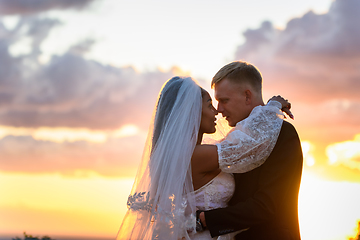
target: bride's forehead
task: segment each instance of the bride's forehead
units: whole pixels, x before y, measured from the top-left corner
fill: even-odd
[[[207,92],[206,92],[202,95],[203,99],[209,100],[210,99],[211,101],[211,97],[209,93]]]

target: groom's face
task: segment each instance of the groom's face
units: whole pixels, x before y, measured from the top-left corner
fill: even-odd
[[[225,117],[228,122],[229,126],[234,127],[237,123],[246,118],[249,114],[249,107],[246,103],[246,95],[244,92],[244,87],[242,84],[234,83],[224,78],[220,82],[216,83],[214,87],[215,91],[215,97],[218,102],[218,112],[222,113],[223,117]]]

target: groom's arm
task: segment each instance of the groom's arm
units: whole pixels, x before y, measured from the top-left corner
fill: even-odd
[[[296,206],[298,199],[298,194],[300,182],[302,166],[302,155],[300,143],[297,133],[291,124],[285,123],[276,145],[272,153],[261,168],[258,179],[253,179],[258,182],[258,187],[255,193],[249,198],[232,206],[226,208],[210,210],[205,212],[205,222],[212,236],[212,237],[258,225],[266,223],[274,219],[274,215],[281,211],[292,211],[286,214],[295,214],[297,218],[297,208],[294,209],[294,203]]]

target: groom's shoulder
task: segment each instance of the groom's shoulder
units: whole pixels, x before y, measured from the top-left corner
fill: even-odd
[[[294,126],[289,122],[285,120],[284,119],[282,126],[282,130],[295,131],[296,133],[296,130]]]
[[[282,126],[280,134],[280,135],[284,136],[282,135],[290,136],[288,137],[293,136],[299,138],[298,134],[294,126],[289,122],[285,120],[284,119]]]

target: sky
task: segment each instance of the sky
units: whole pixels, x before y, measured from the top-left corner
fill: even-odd
[[[291,102],[295,120],[289,120],[296,128],[302,142],[304,157],[304,168],[299,200],[300,231],[304,240],[341,240],[355,235],[360,215],[360,100],[358,92],[360,88],[360,2],[356,0],[253,1],[233,0],[214,1],[186,0],[180,2],[159,0],[154,1],[76,0],[0,0],[0,235],[21,236],[23,231],[33,235],[68,236],[114,238],[126,209],[126,200],[131,188],[141,156],[157,95],[164,82],[175,75],[191,75],[213,95],[210,85],[212,76],[224,65],[235,60],[245,60],[257,66],[263,75],[264,100],[280,93]]]

